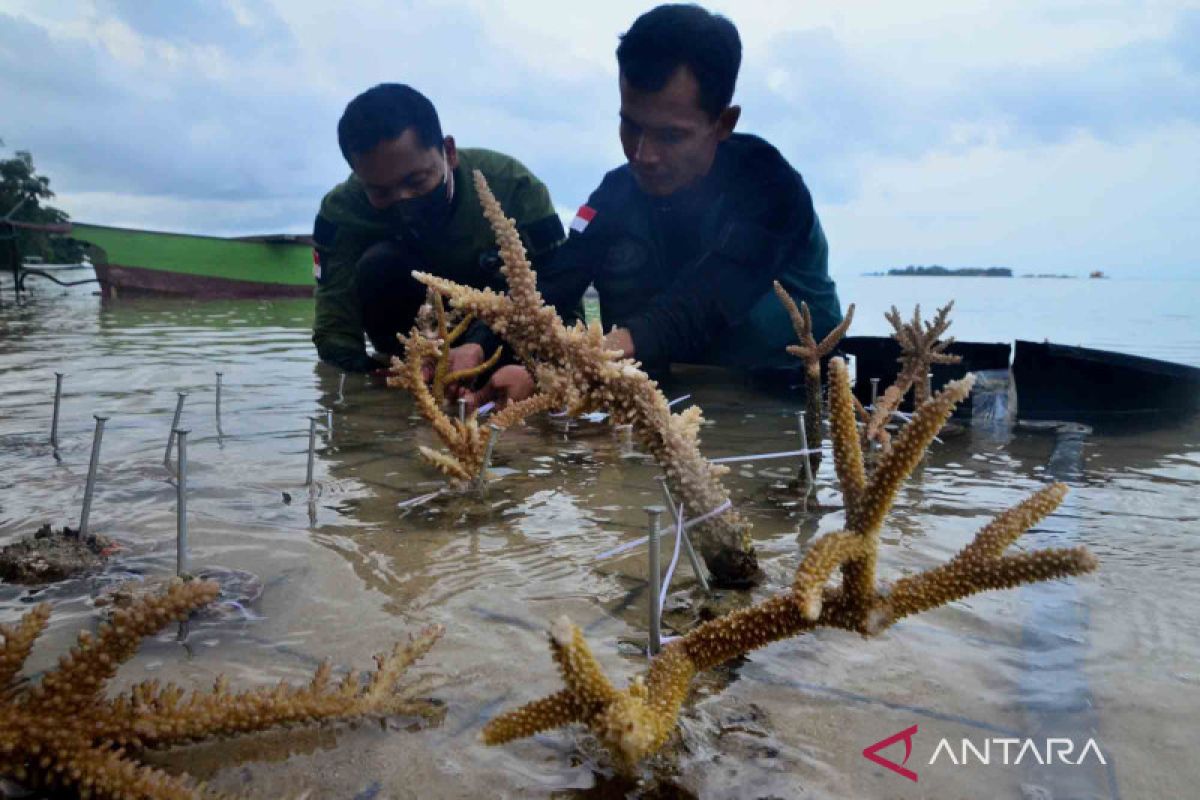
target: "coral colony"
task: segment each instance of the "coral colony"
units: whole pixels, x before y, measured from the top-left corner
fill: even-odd
[[[210,796],[202,786],[135,761],[138,751],[298,724],[394,714],[429,714],[430,703],[416,698],[414,690],[396,689],[406,669],[426,652],[443,632],[439,626],[427,628],[407,643],[375,657],[377,668],[362,681],[355,671],[335,684],[328,664],[319,668],[308,685],[292,686],[286,684],[234,693],[219,678],[211,692],[186,692],[176,685],[147,681],[110,700],[104,689],[121,664],[134,655],[140,640],[217,598],[219,588],[214,582],[175,582],[161,595],[141,598],[128,608],[114,610],[111,622],[101,624],[97,635],[81,632],[76,646],[36,683],[22,682],[17,676],[51,614],[49,604],[37,605],[14,626],[0,626],[0,773],[28,786],[75,793],[84,798],[148,798],[170,800]]]
[[[416,272],[414,277],[448,299],[453,308],[476,317],[509,343],[518,357],[533,368],[539,393],[525,402],[566,408],[573,412],[604,408],[616,424],[630,424],[641,442],[663,468],[674,495],[682,499],[687,517],[696,518],[727,506],[730,496],[718,478],[726,469],[708,462],[699,451],[700,409],[693,407],[673,415],[663,394],[634,361],[606,348],[600,325],[565,327],[552,307],[546,306],[536,287],[536,279],[513,221],[506,217],[480,172],[476,172],[474,178],[486,216],[496,234],[509,290],[504,294],[464,286],[431,274]],[[749,539],[749,524],[731,507],[699,525],[699,549],[715,580],[728,585],[745,585],[758,577],[757,559]]]
[[[440,452],[418,445],[418,454],[458,485],[473,484],[483,479],[488,465],[488,436],[484,434],[475,415],[454,420],[445,413],[446,388],[456,382],[470,379],[490,369],[500,357],[502,350],[498,348],[492,356],[476,367],[452,372],[449,368],[450,350],[472,321],[472,316],[464,316],[453,328],[448,330],[447,314],[441,295],[431,291],[431,301],[422,307],[417,323],[408,335],[396,336],[404,347],[404,357],[393,356],[386,385],[405,389],[413,395],[418,412],[431,426],[447,450]],[[550,410],[554,399],[547,395],[537,395],[521,403],[512,404],[492,416],[490,425],[500,431],[535,413]],[[428,384],[423,376],[427,366],[432,368],[432,379]]]
[[[919,303],[915,308],[912,320],[906,324],[894,306],[884,315],[895,331],[893,335],[901,347],[900,370],[893,384],[876,400],[869,414],[860,406],[856,406],[865,423],[863,439],[878,443],[886,450],[890,445],[890,435],[885,427],[899,407],[909,390],[913,391],[915,407],[927,401],[931,392],[929,376],[932,364],[957,364],[962,357],[944,352],[954,342],[954,338],[939,339],[951,325],[948,316],[953,306],[952,300],[939,310],[931,322],[922,322]]]
[[[821,422],[823,418],[822,398],[821,361],[829,356],[844,337],[851,324],[855,309],[853,303],[849,306],[843,320],[818,344],[814,338],[812,318],[807,303],[802,301],[799,307],[779,282],[774,281],[774,290],[789,316],[799,343],[787,346],[787,352],[803,361],[805,372],[805,394],[806,410],[804,418],[806,441],[815,444],[821,441]],[[818,469],[821,457],[818,447],[816,452],[808,456],[813,473]]]
[[[968,395],[973,378],[954,381],[920,407],[867,479],[845,364],[839,358],[830,362],[830,419],[835,467],[845,500],[847,530],[822,535],[809,549],[798,568],[790,591],[704,624],[666,646],[651,662],[647,677],[635,679],[624,691],[614,688],[593,657],[579,629],[563,616],[552,627],[549,646],[567,688],[489,721],[483,732],[485,743],[500,744],[575,722],[584,723],[599,739],[622,770],[633,771],[641,761],[661,748],[673,730],[691,681],[696,673],[768,644],[821,627],[841,628],[870,637],[903,618],[980,592],[1091,572],[1098,563],[1085,548],[1049,549],[1006,556],[1003,551],[1025,531],[1056,508],[1067,492],[1063,484],[1052,484],[1000,515],[977,533],[973,541],[942,566],[899,580],[884,592],[877,587],[876,572],[880,529],[902,481],[909,475],[955,406]],[[840,570],[840,586],[826,584]]]

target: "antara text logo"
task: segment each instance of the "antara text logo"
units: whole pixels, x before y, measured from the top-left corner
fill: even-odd
[[[1086,763],[1108,764],[1095,739],[1090,738],[1081,746],[1071,738],[1052,737],[1043,739],[1006,737],[998,737],[979,739],[962,738],[957,743],[943,736],[938,742],[928,760],[928,765],[943,764],[957,766],[998,764],[1008,766],[1037,764],[1041,765],[1058,764],[1077,766]],[[867,759],[913,782],[919,781],[917,773],[906,766],[914,751],[914,740],[918,732],[918,725],[913,725],[867,747],[861,752]],[[904,758],[898,763],[879,753],[900,742],[904,743]]]

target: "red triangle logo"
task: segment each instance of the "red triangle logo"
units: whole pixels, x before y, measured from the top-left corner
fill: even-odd
[[[912,739],[918,729],[918,725],[914,725],[875,743],[864,749],[862,753],[867,759],[896,773],[914,782],[918,782],[918,777],[915,772],[904,767],[912,753]],[[880,750],[884,749],[901,740],[905,742],[905,753],[903,761],[898,764],[878,754]]]

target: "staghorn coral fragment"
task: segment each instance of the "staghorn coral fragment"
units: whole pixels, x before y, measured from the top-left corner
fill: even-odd
[[[397,336],[404,346],[404,357],[393,356],[387,386],[405,388],[413,397],[418,412],[431,426],[438,437],[446,447],[448,452],[438,452],[422,446],[418,447],[419,455],[453,481],[471,482],[483,471],[486,448],[486,437],[482,432],[474,415],[470,415],[464,420],[452,419],[446,413],[423,376],[423,367],[426,362],[440,357],[444,349],[438,341],[427,338],[414,328],[409,334]]]
[[[175,581],[160,595],[143,597],[113,612],[111,623],[102,623],[97,634],[80,633],[77,645],[35,684],[18,686],[12,682],[49,617],[49,605],[34,608],[15,626],[0,627],[0,665],[8,684],[0,693],[0,773],[29,786],[91,798],[193,799],[212,795],[201,785],[137,762],[134,756],[142,750],[296,724],[398,713],[428,714],[428,704],[416,698],[412,690],[398,691],[397,684],[407,667],[427,651],[442,633],[438,625],[426,629],[413,639],[376,658],[377,668],[362,685],[354,673],[333,686],[328,665],[320,667],[308,685],[295,687],[284,684],[232,694],[220,678],[212,692],[187,692],[177,686],[149,680],[110,700],[103,690],[121,664],[133,655],[141,639],[218,597],[216,583]]]
[[[802,301],[799,307],[780,283],[776,280],[773,285],[775,293],[787,312],[799,343],[787,346],[787,352],[803,361],[805,372],[805,433],[809,447],[819,450],[821,439],[821,422],[823,418],[822,396],[821,360],[829,356],[844,337],[852,321],[855,309],[854,303],[850,305],[842,321],[818,344],[815,339],[811,314],[806,302]],[[819,468],[821,457],[820,452],[808,455],[813,474]]]
[[[614,424],[630,424],[640,441],[665,471],[672,492],[684,502],[688,516],[695,518],[723,506],[730,497],[718,478],[719,472],[700,454],[696,418],[672,414],[656,384],[634,362],[607,348],[600,326],[564,325],[553,308],[544,304],[514,222],[506,217],[480,172],[474,176],[484,213],[496,235],[508,289],[505,294],[466,287],[428,273],[413,272],[415,278],[449,299],[452,307],[479,319],[507,341],[520,360],[534,367],[538,390],[573,410],[602,408],[610,412]],[[743,586],[758,579],[760,574],[748,534],[749,524],[732,508],[698,526],[697,546],[716,582]]]
[[[444,410],[446,386],[472,378],[490,369],[501,355],[502,348],[476,367],[455,371],[449,369],[450,345],[459,338],[473,319],[470,315],[463,316],[450,329],[449,318],[441,294],[430,288],[428,301],[408,335],[397,335],[405,350],[403,357],[393,356],[386,385],[406,389],[414,398],[417,409],[446,447],[444,452],[418,445],[418,454],[453,482],[462,484],[480,481],[486,469],[488,437],[473,414],[462,420],[449,417]],[[553,405],[553,397],[536,395],[493,415],[491,424],[502,430]],[[427,383],[424,376],[425,364],[433,365],[431,382]]]
[[[868,441],[876,441],[886,449],[890,446],[890,437],[885,427],[899,407],[911,387],[914,395],[914,406],[919,406],[929,398],[930,392],[929,372],[933,364],[953,364],[961,362],[961,356],[945,353],[946,349],[954,343],[954,336],[944,340],[940,338],[950,326],[949,313],[954,303],[953,299],[937,311],[933,321],[922,322],[919,303],[915,307],[911,321],[905,323],[894,305],[884,316],[894,329],[893,337],[901,347],[900,370],[895,380],[876,401],[863,436]]]
[[[430,291],[436,322],[436,330],[439,347],[434,369],[431,392],[440,404],[446,402],[446,388],[452,384],[472,379],[486,372],[494,366],[502,354],[503,348],[499,347],[492,355],[475,367],[450,372],[449,366],[450,352],[453,345],[466,331],[474,318],[468,315],[457,321],[453,329],[448,329],[447,313],[441,295]]]
[[[667,645],[652,661],[645,680],[635,679],[627,689],[615,689],[600,669],[577,627],[562,618],[551,631],[551,648],[567,688],[489,721],[483,731],[484,743],[496,745],[569,723],[582,722],[607,748],[619,769],[628,772],[663,746],[671,734],[694,674],[771,643],[822,627],[839,628],[869,636],[878,633],[904,617],[951,603],[979,592],[1088,573],[1097,567],[1097,561],[1085,548],[1049,549],[1004,556],[1005,549],[1030,527],[1052,512],[1066,495],[1065,485],[1051,484],[989,522],[956,556],[938,567],[901,579],[888,591],[877,586],[875,571],[881,526],[898,488],[956,405],[969,391],[972,377],[952,383],[920,407],[868,480],[865,476],[847,370],[840,358],[830,361],[830,415],[835,465],[845,493],[847,529],[820,536],[805,553],[790,591],[703,624]],[[840,586],[828,585],[838,570],[843,574]]]

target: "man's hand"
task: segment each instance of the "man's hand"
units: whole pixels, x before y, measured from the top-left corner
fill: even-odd
[[[447,367],[447,374],[474,368],[483,363],[484,357],[482,346],[476,343],[469,343],[450,349]],[[447,398],[453,400],[467,392],[467,388],[460,385],[456,384],[447,387]],[[430,362],[423,365],[422,370],[422,378],[427,383],[433,380],[434,372],[434,364]]]
[[[465,395],[470,405],[476,408],[489,402],[494,402],[501,408],[510,403],[526,399],[534,393],[535,386],[533,378],[525,368],[519,365],[512,364],[502,367],[496,371],[486,385],[476,392],[467,392]]]
[[[482,346],[476,343],[468,343],[451,349],[449,354],[448,371],[451,373],[475,368],[484,362],[484,354]]]
[[[620,350],[623,356],[627,358],[632,358],[635,354],[635,347],[631,335],[627,329],[615,327],[605,336],[605,343],[608,349],[613,350]]]

